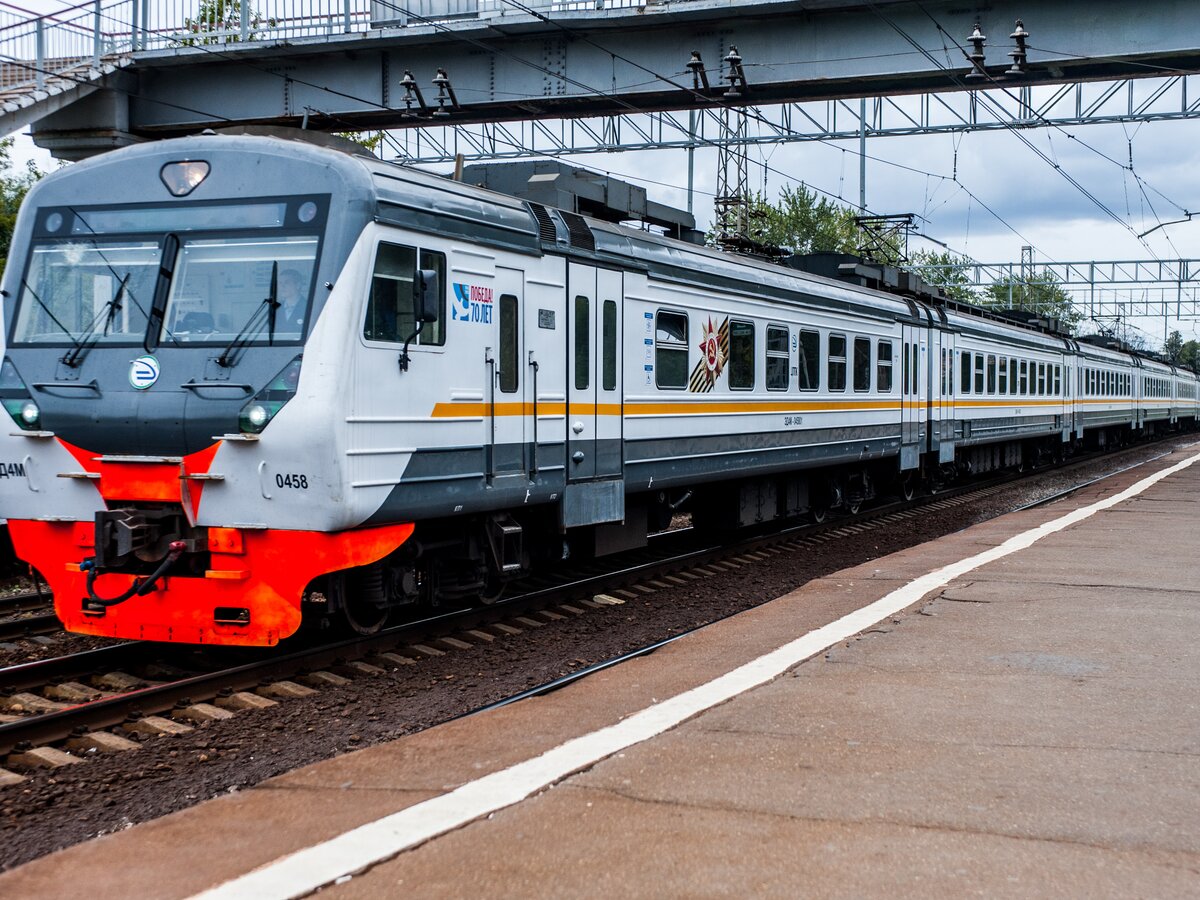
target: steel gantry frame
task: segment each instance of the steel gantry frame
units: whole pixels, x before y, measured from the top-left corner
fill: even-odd
[[[719,108],[711,115],[674,111],[553,120],[532,120],[451,126],[428,126],[391,132],[401,160],[414,164],[450,163],[460,154],[469,161],[722,146],[733,141],[748,146],[874,138],[995,131],[1013,128],[1064,127],[1095,124],[1127,124],[1200,118],[1200,75],[1173,75],[1168,77],[1130,79],[1101,83],[1074,83],[1038,88],[1024,86],[965,93],[935,93],[856,100],[843,99],[756,107],[747,133],[732,138],[722,129]]]
[[[920,265],[911,267],[932,284],[950,284],[980,292],[999,284],[1020,287],[1054,286],[1066,292],[1079,313],[1090,319],[1134,318],[1185,319],[1200,317],[1200,259],[1187,258],[1162,260],[1102,260],[1034,263],[1030,261],[992,263],[972,262],[955,265]]]

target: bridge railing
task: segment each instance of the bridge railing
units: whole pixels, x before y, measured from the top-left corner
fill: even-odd
[[[482,16],[525,15],[524,7],[545,14],[663,6],[691,0],[519,0],[519,6],[500,0],[199,0],[89,0],[53,13],[40,15],[18,5],[0,0],[0,91],[24,87],[45,88],[48,77],[73,78],[72,71],[144,50],[230,45],[252,41],[273,41],[458,21]]]

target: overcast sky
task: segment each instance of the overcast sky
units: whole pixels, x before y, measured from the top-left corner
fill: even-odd
[[[954,250],[984,262],[1020,261],[1022,245],[1033,245],[1037,261],[1200,257],[1200,221],[1167,226],[1140,241],[1135,234],[1183,216],[1183,210],[1200,209],[1200,154],[1196,140],[1200,130],[1193,122],[1154,122],[1141,125],[1095,125],[1021,130],[1020,135],[1051,160],[1047,162],[1010,130],[970,134],[877,138],[868,141],[867,205],[875,213],[917,213],[925,218],[921,229]],[[857,141],[843,143],[810,143],[755,147],[750,150],[752,187],[774,197],[785,184],[801,181],[857,204],[859,193]],[[682,150],[581,156],[579,164],[642,180],[652,199],[682,207],[686,206],[686,156]],[[696,214],[701,228],[710,224],[717,163],[716,151],[705,148],[696,153]],[[23,134],[14,149],[16,159],[34,158],[45,169],[55,164]],[[1136,322],[1157,343],[1162,341],[1163,320]],[[1195,320],[1166,322],[1189,338],[1200,337]],[[59,0],[27,0],[26,6],[40,10],[62,9]],[[1159,80],[1139,82],[1139,93],[1153,91]],[[912,248],[939,249],[936,244],[915,240]],[[894,162],[924,174],[889,165]]]

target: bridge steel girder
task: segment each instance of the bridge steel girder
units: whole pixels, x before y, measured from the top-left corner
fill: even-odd
[[[920,4],[906,0],[746,0],[732,9],[729,0],[694,0],[685,4],[553,14],[550,23],[526,14],[486,14],[459,21],[380,28],[364,32],[139,51],[132,60],[138,88],[128,96],[128,133],[141,138],[166,137],[237,124],[289,125],[336,131],[580,117],[721,106],[725,87],[721,60],[735,45],[743,58],[749,88],[738,102],[758,105],[853,97],[962,90],[968,67],[959,48],[938,29],[963,44],[977,20],[988,35],[988,72],[999,78],[1009,64],[1009,33],[1019,17],[1030,31],[1029,75],[1011,85],[1059,83],[1156,75],[1200,69],[1200,19],[1191,0],[1146,0],[1132,16],[1127,0],[995,0],[987,5],[935,0]],[[439,67],[447,71],[460,104],[449,120],[404,118],[402,74],[410,69],[432,105],[436,92],[430,82]],[[51,143],[55,132],[81,137],[90,129],[113,128],[84,109],[65,109],[34,126],[35,141]],[[697,97],[684,66],[694,49],[704,57],[712,89]]]
[[[900,98],[878,97],[868,100],[865,133],[868,138],[945,134],[1099,124],[1125,124],[1200,119],[1200,97],[1195,89],[1200,77],[1182,75],[1159,79],[1130,79],[1108,83],[1073,83],[1045,89],[1051,94],[1036,99],[1031,88],[981,90],[965,98],[960,94],[927,94]],[[698,115],[693,111],[663,111],[633,115],[411,128],[394,133],[391,140],[404,163],[424,165],[452,163],[460,154],[467,162],[553,156],[724,146],[733,140],[722,132],[718,115]],[[737,140],[748,145],[859,140],[865,127],[857,101],[829,100],[824,102],[757,107],[750,132]]]

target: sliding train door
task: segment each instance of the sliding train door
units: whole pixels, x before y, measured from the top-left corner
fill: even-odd
[[[620,356],[620,326],[622,313],[623,275],[617,271],[571,262],[568,268],[567,310],[567,429],[566,460],[567,482],[563,506],[563,526],[573,527],[619,521],[624,517],[622,430],[623,413]]]

